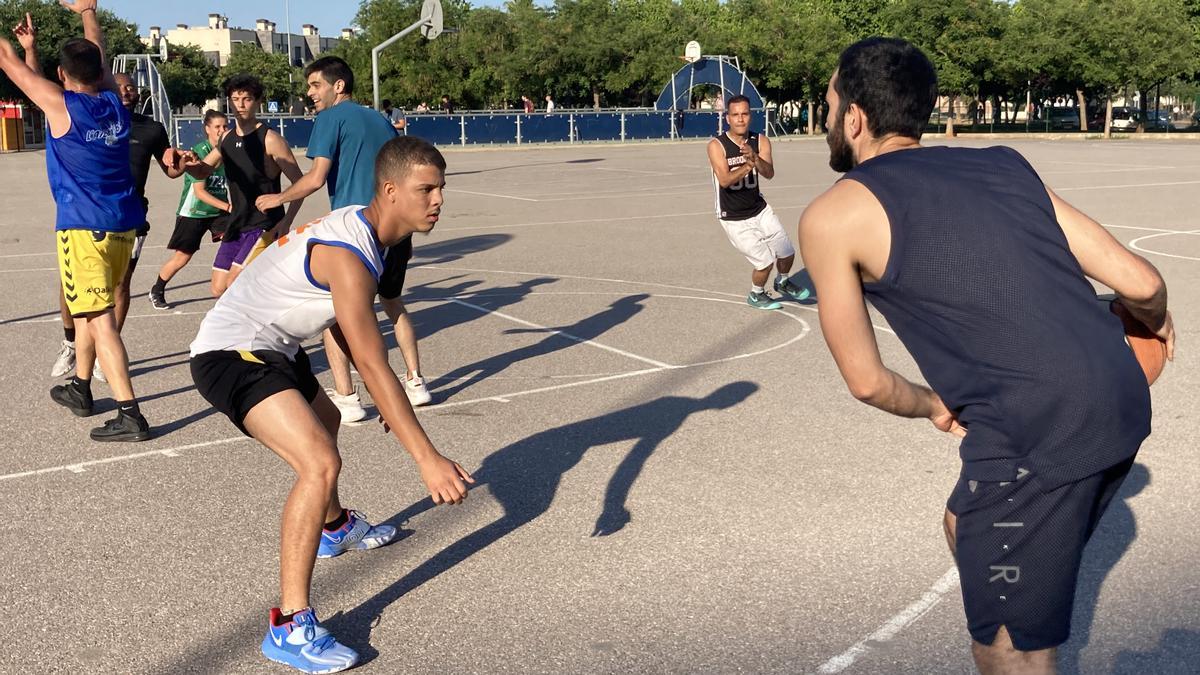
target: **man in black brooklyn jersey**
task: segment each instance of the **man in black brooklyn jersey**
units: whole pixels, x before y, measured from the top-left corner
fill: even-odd
[[[774,284],[775,291],[797,300],[806,300],[810,291],[795,284],[788,277],[795,255],[795,250],[777,217],[759,191],[759,178],[772,179],[775,173],[769,139],[749,130],[751,113],[749,98],[739,95],[729,98],[725,107],[729,130],[710,141],[707,150],[714,177],[717,215],[731,243],[753,266],[752,287],[746,302],[753,307],[778,310],[781,306],[764,287],[774,266],[778,271]]]

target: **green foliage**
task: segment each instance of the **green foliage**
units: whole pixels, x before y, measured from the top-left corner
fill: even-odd
[[[38,34],[36,44],[41,71],[49,79],[57,81],[58,52],[64,42],[70,38],[83,36],[82,25],[78,15],[60,6],[57,0],[0,0],[0,29],[20,54],[21,50],[10,30],[19,22],[23,22],[27,12],[31,15]],[[136,26],[117,17],[109,11],[101,9],[98,16],[105,35],[107,55],[111,57],[120,54],[143,53],[147,50],[138,38]],[[0,100],[24,100],[23,96],[6,77],[0,80]]]
[[[157,64],[163,83],[172,106],[176,108],[181,108],[188,105],[202,106],[209,100],[217,97],[219,90],[216,84],[218,69],[199,48],[188,45],[169,45],[168,60]]]
[[[226,65],[219,70],[213,84],[223,93],[224,82],[235,74],[249,74],[257,77],[262,81],[264,88],[264,101],[277,101],[284,102],[303,93],[303,71],[290,65],[287,55],[282,53],[266,53],[256,45],[243,43],[234,47]]]

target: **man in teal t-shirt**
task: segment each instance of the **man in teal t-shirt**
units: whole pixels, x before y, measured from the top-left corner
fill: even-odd
[[[338,57],[321,57],[304,68],[309,96],[318,111],[310,138],[307,156],[314,161],[309,171],[281,194],[260,196],[255,202],[259,210],[265,211],[308,196],[327,183],[332,209],[369,204],[375,193],[375,159],[381,147],[398,134],[392,124],[377,111],[362,106],[353,101],[354,75],[347,63]],[[384,276],[389,281],[381,286],[381,305],[394,323],[397,342],[407,367],[406,377],[400,378],[412,405],[424,405],[432,400],[420,374],[416,337],[400,297],[405,269],[412,253],[411,238],[393,247],[386,254]],[[328,393],[341,412],[343,423],[356,422],[366,416],[351,378],[349,362],[327,330],[324,337],[326,354],[336,387]]]
[[[198,249],[206,232],[212,232],[214,242],[219,239],[224,230],[225,216],[231,208],[228,198],[223,166],[215,170],[207,179],[199,180],[186,173],[177,214],[176,224],[168,245],[173,254],[161,267],[158,277],[149,294],[150,304],[157,309],[165,310],[173,307],[165,299],[166,284],[187,264]],[[191,148],[198,158],[204,159],[218,143],[228,128],[227,116],[219,111],[208,110],[204,118],[204,129],[206,138]]]

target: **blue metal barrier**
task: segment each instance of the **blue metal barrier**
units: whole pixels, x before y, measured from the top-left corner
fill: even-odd
[[[715,136],[723,127],[723,115],[715,111],[662,111],[636,109],[632,110],[577,111],[527,115],[522,112],[494,112],[453,114],[409,114],[404,134],[421,137],[438,146],[448,146],[650,140],[695,139]],[[315,120],[307,116],[261,116],[264,122],[281,133],[291,147],[307,147]],[[197,117],[174,116],[176,138],[180,147],[190,147],[204,137],[202,120]],[[764,129],[764,111],[753,111],[751,128]]]

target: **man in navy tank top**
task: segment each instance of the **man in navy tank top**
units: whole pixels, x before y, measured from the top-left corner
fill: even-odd
[[[1057,647],[1068,639],[1075,587],[1083,549],[1150,431],[1151,409],[1147,382],[1124,338],[1122,324],[1097,297],[1089,278],[1112,289],[1135,317],[1164,340],[1173,359],[1174,332],[1163,279],[1150,263],[1129,251],[1097,223],[1051,192],[1024,158],[1010,148],[921,147],[919,141],[938,93],[935,71],[925,55],[905,41],[871,37],[843,51],[828,89],[830,166],[846,176],[811,203],[800,220],[799,242],[820,299],[820,322],[827,344],[853,396],[897,416],[929,419],[937,429],[960,437],[961,474],[946,505],[944,528],[958,568],[975,663],[982,672],[1053,673]],[[864,298],[883,315],[916,362],[928,386],[912,383],[882,364]]]
[[[59,73],[62,87],[46,79],[18,58],[10,42],[0,38],[0,69],[44,112],[48,127],[46,150],[48,179],[56,205],[56,229],[62,290],[76,328],[76,374],[68,384],[52,387],[50,398],[79,417],[94,414],[91,380],[96,358],[106,371],[117,405],[117,416],[89,434],[96,441],[140,441],[150,438],[150,428],[137,403],[128,372],[128,359],[115,316],[116,292],[131,258],[138,228],[145,222],[145,208],[137,194],[129,163],[131,118],[116,94],[117,87],[105,59],[103,35],[96,14],[96,0],[78,0],[61,3],[82,17],[85,39],[71,38],[61,47]]]

